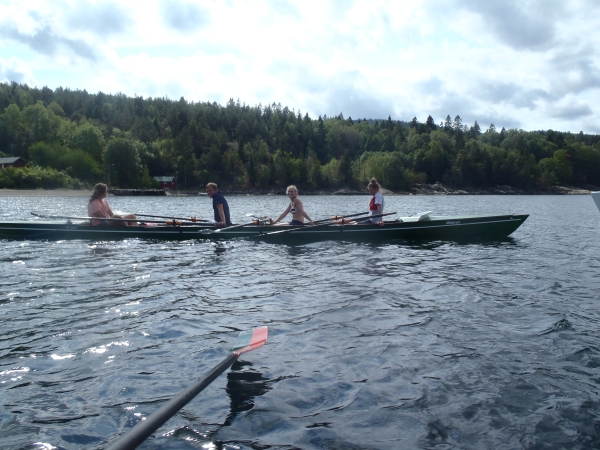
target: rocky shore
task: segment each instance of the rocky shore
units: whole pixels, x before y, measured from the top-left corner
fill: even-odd
[[[507,186],[497,186],[485,189],[477,188],[457,188],[445,186],[441,184],[418,184],[408,191],[392,191],[384,188],[380,191],[385,195],[588,195],[594,191],[600,191],[600,187],[588,185],[580,187],[564,186],[555,186],[549,190],[525,190]],[[91,190],[66,190],[62,189],[50,190],[38,189],[32,190],[0,189],[0,197],[46,196],[51,197],[87,197],[91,195]],[[285,188],[269,189],[232,189],[222,188],[224,195],[285,195]],[[311,190],[301,189],[301,195],[368,195],[366,190],[362,191],[348,188],[336,189]],[[207,195],[199,190],[174,191],[166,190],[165,195],[170,196],[188,196]]]
[[[478,188],[457,188],[445,186],[441,184],[418,184],[408,191],[392,191],[382,187],[381,192],[385,195],[588,195],[593,191],[600,191],[600,187],[592,186],[579,187],[563,186],[556,186],[549,190],[525,190],[508,186],[497,186],[484,189]],[[347,188],[334,190],[313,190],[301,189],[301,195],[368,195],[366,189],[363,191]],[[224,193],[230,195],[285,195],[285,187],[280,189],[262,190],[247,190],[223,189]]]
[[[564,186],[555,186],[549,190],[525,190],[505,185],[492,187],[484,189],[480,188],[455,188],[449,187],[439,184],[417,184],[411,191],[405,192],[396,192],[400,195],[588,195],[592,191],[600,190],[600,188],[593,186],[578,187]]]

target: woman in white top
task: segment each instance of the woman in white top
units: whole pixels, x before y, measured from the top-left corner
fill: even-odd
[[[380,187],[376,179],[372,177],[368,186],[369,193],[373,196],[370,202],[369,209],[369,216],[383,214],[384,202],[383,196],[380,192]],[[380,216],[369,219],[372,223],[382,226],[384,225],[383,217]]]
[[[308,219],[309,223],[314,226],[313,220],[309,216],[304,210],[302,202],[298,197],[298,191],[297,186],[291,185],[287,187],[286,192],[290,200],[290,203],[286,209],[279,217],[276,221],[272,221],[272,219],[270,219],[272,225],[278,224],[282,219],[290,213],[292,214],[292,221],[289,222],[290,225],[304,225],[304,218]],[[281,225],[289,225],[285,224],[279,224]]]
[[[99,218],[100,220],[90,220],[93,226],[101,225],[122,226],[137,225],[136,216],[131,214],[120,216],[113,213],[108,204],[104,199],[107,195],[107,184],[99,183],[94,186],[94,190],[88,203],[88,216]],[[101,220],[106,218],[117,219],[121,219],[134,220],[130,222],[117,220]]]

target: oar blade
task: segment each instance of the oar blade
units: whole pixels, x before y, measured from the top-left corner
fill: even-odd
[[[241,332],[231,350],[234,355],[238,356],[244,353],[251,351],[260,347],[266,343],[268,335],[268,327],[260,327],[254,329]]]

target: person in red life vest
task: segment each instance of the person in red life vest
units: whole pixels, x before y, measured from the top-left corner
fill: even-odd
[[[378,215],[383,214],[384,201],[383,196],[380,191],[380,186],[375,178],[371,178],[370,182],[367,186],[370,194],[373,196],[369,205],[369,216]],[[346,224],[353,225],[359,223],[368,223],[379,224],[380,226],[384,226],[384,222],[382,216],[372,218],[362,219],[358,221],[343,219],[336,220],[335,224]],[[337,217],[332,217],[331,220],[338,219]]]
[[[107,195],[107,184],[99,183],[94,186],[94,190],[88,203],[88,216],[100,219],[98,220],[91,219],[91,224],[95,226],[100,225],[122,226],[137,225],[136,216],[132,214],[124,215],[123,216],[114,214],[107,203],[104,199]],[[115,219],[128,219],[123,221],[119,220],[101,220],[106,218]],[[129,222],[126,220],[133,220]]]
[[[380,186],[375,178],[371,178],[370,182],[368,186],[369,193],[373,196],[370,202],[369,207],[369,216],[383,214],[384,204],[384,200],[383,196],[380,191]],[[377,224],[384,227],[383,217],[380,216],[369,219],[372,223]]]

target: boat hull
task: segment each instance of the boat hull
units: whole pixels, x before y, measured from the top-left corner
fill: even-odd
[[[591,195],[598,209],[600,210],[600,192],[591,192]]]
[[[527,219],[528,215],[500,215],[496,216],[466,216],[432,217],[419,221],[415,218],[404,218],[400,221],[386,222],[384,226],[370,224],[307,226],[285,228],[273,226],[246,226],[217,232],[218,228],[208,225],[178,226],[142,226],[126,227],[90,226],[88,222],[47,221],[0,222],[0,239],[45,240],[72,240],[77,239],[101,241],[110,241],[136,238],[154,240],[185,240],[198,239],[225,240],[243,238],[250,238],[273,243],[298,244],[309,242],[334,240],[364,242],[383,241],[396,239],[411,240],[461,240],[505,238],[512,233]]]
[[[327,240],[338,240],[360,242],[384,241],[397,239],[406,240],[456,240],[491,239],[506,238],[511,234],[527,219],[528,215],[509,215],[505,216],[472,216],[450,217],[432,217],[427,220],[419,221],[404,218],[404,222],[387,222],[382,226],[372,224],[356,225],[340,225],[324,227],[306,227],[302,230],[280,233],[265,234],[261,239],[268,242],[279,243],[300,243]]]

